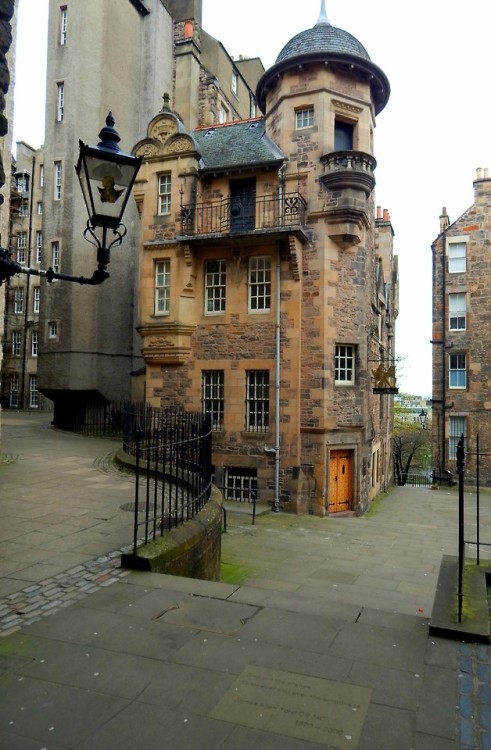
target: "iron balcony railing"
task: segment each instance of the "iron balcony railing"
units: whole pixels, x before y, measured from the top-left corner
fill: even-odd
[[[192,204],[182,205],[180,215],[181,235],[201,235],[231,233],[241,234],[261,230],[271,230],[298,227],[305,223],[307,204],[302,195],[297,192],[293,192],[282,195],[254,196],[242,196],[238,198],[223,197],[219,200]]]

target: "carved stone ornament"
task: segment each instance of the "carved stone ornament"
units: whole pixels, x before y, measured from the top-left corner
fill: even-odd
[[[162,116],[153,124],[150,130],[149,135],[150,138],[154,138],[163,143],[165,143],[169,137],[177,132],[178,128],[177,124],[174,118],[167,116]]]
[[[363,110],[363,109],[355,105],[340,100],[336,100],[332,99],[332,105],[337,109],[356,114],[360,114]]]
[[[171,348],[175,346],[175,343],[171,337],[164,337],[155,336],[146,338],[146,346],[149,348]]]
[[[180,153],[191,150],[195,150],[191,139],[185,136],[180,136],[173,140],[168,145],[166,149],[166,153]]]
[[[135,155],[139,157],[148,158],[154,156],[158,154],[160,150],[158,146],[154,143],[150,141],[144,141],[138,145],[135,151]]]

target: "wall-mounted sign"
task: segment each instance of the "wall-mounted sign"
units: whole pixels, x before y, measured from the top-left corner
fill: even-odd
[[[376,369],[372,369],[373,391],[374,394],[398,394],[398,389],[396,386],[396,365],[391,365],[386,367],[383,363],[380,363]]]

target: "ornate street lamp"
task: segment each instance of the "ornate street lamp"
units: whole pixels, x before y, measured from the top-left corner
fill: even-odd
[[[427,426],[427,411],[422,408],[420,413],[418,416],[422,429],[425,430]]]
[[[0,283],[20,273],[42,276],[49,282],[56,279],[76,282],[82,284],[99,285],[108,278],[107,266],[110,261],[110,251],[112,247],[120,245],[126,233],[126,227],[121,223],[122,217],[138,172],[142,159],[122,152],[119,146],[120,137],[114,126],[114,117],[110,111],[106,119],[106,124],[99,133],[100,143],[92,148],[79,141],[80,151],[78,162],[75,168],[78,176],[89,217],[84,234],[86,240],[97,247],[97,268],[89,278],[73,276],[56,272],[51,267],[47,270],[28,268],[11,260],[11,253],[0,247]],[[96,233],[96,228],[102,228],[102,239]],[[113,237],[108,242],[108,232],[112,232]]]

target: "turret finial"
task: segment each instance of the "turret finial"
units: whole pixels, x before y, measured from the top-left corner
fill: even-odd
[[[327,15],[325,7],[325,0],[321,0],[321,5],[320,14],[318,20],[316,24],[317,25],[325,24],[330,25]]]

